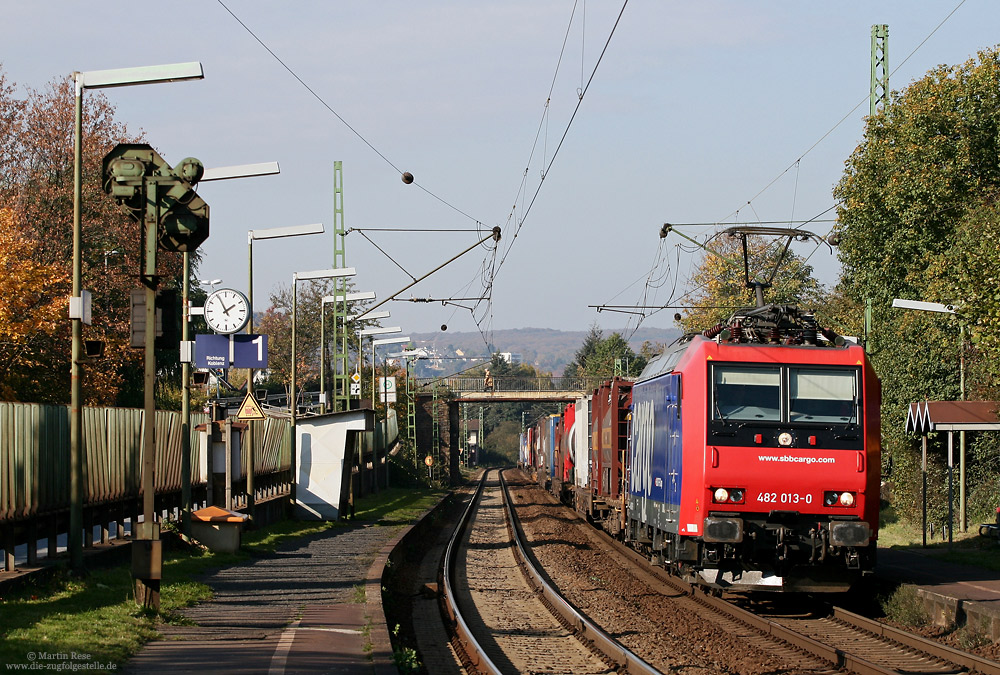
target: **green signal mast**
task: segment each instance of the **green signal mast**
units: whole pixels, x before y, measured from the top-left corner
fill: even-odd
[[[332,363],[333,392],[332,411],[345,411],[349,409],[348,339],[346,322],[347,308],[347,278],[335,278],[334,295],[336,299],[334,303],[334,353]],[[345,226],[343,203],[343,182],[342,161],[334,161],[334,268],[346,267]]]
[[[870,93],[870,115],[874,116],[879,106],[883,107],[888,100],[889,84],[888,53],[888,26],[884,24],[877,24],[872,26],[871,35],[871,70]]]

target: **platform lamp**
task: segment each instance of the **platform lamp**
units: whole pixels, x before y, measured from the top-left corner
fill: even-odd
[[[182,291],[182,395],[181,474],[182,503],[181,508],[181,534],[187,540],[191,535],[191,512],[192,508],[191,479],[191,412],[190,407],[191,385],[191,363],[193,359],[193,344],[191,340],[190,325],[191,317],[197,313],[191,311],[190,302],[190,289],[191,269],[190,252],[183,252]],[[206,169],[199,182],[226,180],[279,174],[280,170],[277,161]],[[247,489],[250,494],[248,506],[252,509],[252,490],[253,486],[252,461],[248,472]],[[216,285],[223,283],[221,278],[199,280],[200,284],[210,286],[214,292]],[[249,441],[252,459],[252,435]]]
[[[370,311],[371,310],[355,314],[349,314],[344,316],[345,323],[344,327],[345,333],[347,323],[353,321],[372,321],[390,318],[391,312],[386,310]],[[358,370],[360,373],[361,363],[362,348],[361,335],[359,331],[358,358]]]
[[[216,278],[218,279],[199,279],[198,283],[202,285],[207,285],[211,287],[214,292],[216,286],[222,283],[222,279]]]
[[[255,328],[254,322],[253,265],[253,241],[259,240],[283,238],[324,233],[324,227],[322,223],[304,225],[286,226],[253,230],[248,231],[248,282],[247,295],[249,307],[249,318],[246,330],[248,334],[252,335]],[[254,515],[254,503],[253,482],[251,478],[253,466],[253,457],[251,452],[251,465],[248,474],[248,509],[252,519]],[[249,369],[247,383],[248,393],[253,392],[255,373],[254,369]],[[248,428],[248,443],[252,450],[255,441],[252,423]]]
[[[363,336],[369,336],[382,335],[402,332],[402,327],[375,327],[360,330],[358,333],[359,344],[358,367],[359,374],[362,366],[363,342]],[[375,361],[374,336],[372,339],[372,372],[371,399],[372,411],[376,409]],[[389,312],[385,312],[386,317],[376,317],[375,314],[380,314],[383,312],[369,312],[358,316],[358,318],[388,318]],[[364,464],[362,455],[362,461],[359,468],[362,472],[362,477]],[[375,465],[373,460],[373,471]]]
[[[327,392],[325,384],[325,374],[326,370],[325,357],[326,350],[325,327],[325,305],[338,301],[337,295],[323,297],[321,306],[320,363],[320,387],[321,397],[324,413],[327,409]],[[347,293],[344,298],[345,303],[368,300],[374,300],[377,294],[371,290],[366,292],[361,292]],[[345,320],[345,330],[344,334],[346,335],[346,317]]]
[[[299,281],[351,277],[357,273],[354,267],[346,268],[333,268],[304,272],[293,273],[292,286],[291,348],[291,380],[289,404],[290,416],[292,487],[292,503],[295,504],[296,497],[297,469],[296,455],[297,449],[296,427],[297,409],[297,369],[296,365],[297,355],[297,286]]]
[[[85,314],[82,290],[82,141],[83,91],[87,89],[98,89],[201,79],[205,76],[200,62],[185,63],[73,73],[75,89],[73,221],[72,292],[70,303],[70,318],[72,322],[71,351],[70,482],[70,513],[69,536],[70,563],[75,570],[83,567],[83,519],[82,514],[83,490],[82,385],[80,363],[83,357],[82,323]]]
[[[960,513],[960,528],[964,533],[967,528],[965,459],[966,455],[965,431],[963,429],[960,433],[959,509]],[[932,302],[897,299],[893,300],[892,307],[897,308],[956,315],[955,306]],[[927,512],[927,453],[925,440],[922,453],[922,516],[923,544],[926,548]],[[949,497],[948,503],[949,511],[949,543],[951,543],[953,524],[953,466],[952,447],[949,443],[948,465]],[[964,326],[960,323],[960,399],[965,400],[964,365]]]
[[[410,336],[400,337],[380,339],[373,339],[373,378],[376,358],[375,350],[378,346],[394,344],[400,344],[410,342]],[[387,444],[386,440],[387,432],[388,408],[388,401],[384,401],[386,413],[383,422],[382,440],[383,446],[383,454],[387,457]],[[377,446],[374,447],[375,455],[373,458],[373,467],[375,470],[375,480],[374,482],[376,494],[378,490],[377,471],[378,463]],[[387,488],[388,486],[388,464],[387,462],[386,475]],[[387,398],[386,391],[382,390],[383,397]],[[375,408],[373,400],[373,410]],[[373,398],[374,400],[374,389],[373,391]],[[387,383],[387,379],[383,380]]]
[[[358,332],[360,344],[360,337],[367,336],[383,335],[402,332],[402,327],[375,327],[371,328],[363,329]],[[374,409],[376,395],[375,374],[375,349],[374,342],[375,338],[373,336],[372,341],[372,405]]]

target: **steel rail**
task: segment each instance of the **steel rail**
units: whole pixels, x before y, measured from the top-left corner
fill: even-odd
[[[461,538],[482,495],[490,470],[485,470],[476,491],[465,510],[448,543],[445,552],[443,570],[445,605],[457,636],[471,663],[481,672],[493,675],[502,675],[501,671],[490,659],[476,639],[462,615],[458,605],[452,582],[455,560],[454,551],[457,543]]]
[[[511,500],[502,470],[499,474],[505,506],[512,529],[513,539],[524,568],[528,572],[533,583],[542,593],[544,597],[560,616],[581,635],[592,642],[597,649],[632,674],[659,675],[659,671],[622,645],[595,624],[558,593],[544,578],[541,573],[531,561],[524,543],[524,533]]]
[[[961,651],[945,645],[856,614],[847,610],[834,607],[834,619],[848,623],[855,627],[923,652],[966,668],[970,671],[984,675],[1000,675],[1000,663],[966,652]]]
[[[860,675],[900,675],[896,668],[880,665],[831,645],[825,644],[813,638],[735,605],[721,598],[709,595],[706,591],[681,580],[663,569],[651,566],[646,558],[635,551],[612,539],[603,532],[597,532],[603,540],[634,561],[645,565],[652,576],[710,610],[740,622],[762,633],[773,637],[835,666]],[[920,651],[927,651],[921,646]]]
[[[827,661],[836,667],[861,675],[899,675],[900,670],[887,666],[883,666],[839,648],[824,643],[729,602],[678,578],[662,568],[650,566],[648,559],[599,530],[593,529],[594,534],[615,550],[634,562],[652,576],[707,608],[793,646],[813,656]],[[988,660],[860,616],[835,607],[834,618],[901,646],[909,648],[958,666],[956,673],[964,669],[984,675],[1000,675],[1000,663]],[[583,519],[574,509],[568,509],[576,519]]]

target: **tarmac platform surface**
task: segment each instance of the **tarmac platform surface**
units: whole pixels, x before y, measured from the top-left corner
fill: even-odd
[[[202,580],[214,590],[214,600],[185,609],[182,613],[193,625],[164,625],[162,639],[148,643],[126,666],[125,673],[266,673],[273,675],[300,673],[372,674],[396,673],[381,603],[381,578],[387,557],[405,528],[368,525],[333,528],[282,547],[275,554],[213,572]]]

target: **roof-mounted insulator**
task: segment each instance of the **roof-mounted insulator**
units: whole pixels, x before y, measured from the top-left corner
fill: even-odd
[[[703,336],[710,339],[714,338],[726,327],[723,323],[719,323],[712,327],[702,332]]]

